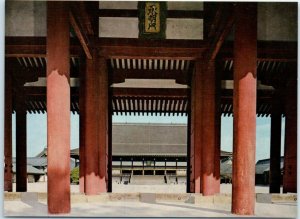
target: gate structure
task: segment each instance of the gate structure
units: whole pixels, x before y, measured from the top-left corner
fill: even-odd
[[[26,191],[26,113],[47,113],[48,183],[48,209],[50,213],[66,213],[70,211],[70,183],[69,179],[70,139],[70,111],[80,113],[80,192],[90,195],[111,191],[111,164],[112,114],[186,114],[188,118],[188,183],[187,192],[201,193],[205,196],[213,195],[220,192],[220,127],[221,115],[234,115],[233,177],[232,212],[238,214],[254,214],[255,176],[256,116],[271,116],[271,151],[270,192],[279,192],[280,184],[280,147],[278,138],[281,134],[281,119],[284,114],[286,120],[285,133],[285,152],[283,184],[283,192],[296,192],[297,132],[297,15],[286,24],[282,17],[298,9],[296,3],[215,3],[187,2],[185,6],[167,1],[166,28],[165,38],[151,39],[138,38],[138,25],[137,20],[139,9],[130,9],[132,3],[128,2],[128,8],[114,10],[114,2],[25,2],[13,1],[7,3],[6,17],[5,62],[5,144],[4,151],[5,159],[4,182],[5,191],[12,191],[12,167],[11,116],[14,111],[17,117],[17,168],[17,191]],[[262,26],[274,24],[261,11],[273,11],[269,8],[281,8],[283,13],[274,15],[281,28],[288,28],[296,23],[295,32],[283,32],[277,31],[264,32]],[[29,19],[28,30],[12,28],[13,24],[17,27],[21,25],[19,20],[14,18],[20,7],[33,13],[18,12],[18,16],[32,16],[33,20],[41,23],[32,26]],[[134,24],[121,26],[123,19]],[[36,10],[41,12],[37,17]]]

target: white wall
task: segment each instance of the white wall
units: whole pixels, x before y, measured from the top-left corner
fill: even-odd
[[[297,2],[292,3],[280,2],[258,2],[258,40],[286,41],[297,41]],[[6,2],[5,21],[5,36],[46,36],[46,1],[19,1],[11,0]],[[138,18],[99,18],[99,37],[105,37],[138,38]],[[203,39],[203,19],[181,19],[167,18],[166,39]],[[203,10],[203,2],[168,2],[168,10]],[[137,2],[133,1],[127,2],[123,1],[119,2],[103,1],[99,3],[99,7],[105,9],[137,9]],[[229,39],[233,39],[232,33]]]
[[[46,36],[46,2],[42,1],[6,1],[5,12],[5,35],[8,36]]]
[[[279,2],[272,3],[262,2],[258,4],[258,39],[261,40],[284,41],[297,41],[297,10],[298,8],[297,3],[287,3]]]

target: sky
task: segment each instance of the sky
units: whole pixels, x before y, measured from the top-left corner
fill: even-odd
[[[46,147],[47,139],[47,114],[31,114],[27,113],[27,157],[34,157]],[[270,157],[270,117],[257,117],[256,138],[256,161]],[[113,123],[164,123],[187,124],[187,116],[122,116],[113,116]],[[222,117],[221,124],[221,150],[229,151],[232,152],[233,122],[233,117]],[[79,118],[78,114],[71,114],[71,149],[79,147]],[[12,120],[13,136],[12,134],[13,142],[13,156],[15,156],[15,114],[13,114]],[[284,118],[282,124],[281,153],[283,156],[284,128]]]

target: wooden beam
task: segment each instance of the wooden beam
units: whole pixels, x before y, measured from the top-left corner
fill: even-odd
[[[46,37],[5,37],[5,56],[8,57],[46,57]],[[81,48],[77,39],[71,39],[70,42],[70,56],[73,57],[79,57],[83,55],[84,54],[82,48]]]
[[[149,59],[152,55],[155,58],[160,57],[163,59],[169,58],[176,59],[182,59],[184,58],[192,60],[196,57],[201,57],[202,52],[208,47],[207,42],[199,40],[167,40],[151,41],[136,39],[99,38],[97,45],[100,50],[100,55],[109,57],[124,58],[148,57]],[[46,37],[5,37],[5,57],[46,57]],[[297,42],[275,42],[258,41],[258,60],[281,61],[297,61]],[[233,60],[233,42],[224,42],[224,43],[218,55],[218,59]],[[70,53],[72,57],[79,57],[85,54],[77,39],[71,39]],[[149,46],[151,48],[148,56],[145,55]],[[166,50],[163,52],[158,50],[164,49]],[[129,51],[125,51],[128,47]],[[134,51],[135,48],[139,51]],[[181,56],[176,57],[176,54]]]
[[[208,56],[208,60],[214,60],[216,57],[222,45],[230,31],[231,31],[233,24],[234,18],[233,20],[233,15],[230,15],[230,17],[228,19],[224,29],[222,31],[214,40],[212,43],[212,47],[211,45],[210,50]]]
[[[212,38],[214,35],[222,19],[222,10],[224,6],[222,5],[225,3],[218,3],[220,4],[212,3],[208,3],[206,4],[210,4],[211,10],[211,11],[214,15],[213,14],[213,18],[209,26],[210,27],[207,31],[207,36],[208,38]]]
[[[129,10],[123,9],[99,9],[98,12],[98,16],[101,17],[138,17],[138,10],[132,9],[133,10],[127,9]]]
[[[143,39],[103,38],[99,38],[97,48],[98,46],[99,55],[108,58],[138,58],[169,59],[194,60],[202,57],[202,52],[206,49],[207,45],[205,41],[199,40],[147,40]]]
[[[74,12],[72,11],[71,10],[69,14],[70,22],[78,38],[85,53],[87,58],[90,59],[92,59],[91,50],[89,44],[90,46],[89,40],[86,34],[86,31],[82,28],[82,24],[80,24],[76,18],[76,16],[74,16]]]
[[[258,41],[257,44],[257,59],[261,61],[296,61],[297,59],[297,42],[279,41],[281,42],[275,41]],[[229,60],[233,60],[233,42],[224,42],[224,43],[218,55],[218,59]]]
[[[93,26],[95,25],[94,20],[95,12],[97,9],[97,3],[95,2],[90,2],[78,1],[76,2],[71,2],[71,10],[74,16],[82,26],[82,27],[87,35],[92,35],[97,34],[97,31],[94,31]]]
[[[99,2],[97,1],[81,1],[84,2],[85,7],[85,11],[87,14],[89,18],[89,22],[91,22],[87,25],[91,26],[87,29],[91,28],[92,30],[91,34],[89,31],[89,35],[96,35],[98,38],[99,28],[99,15],[98,17]]]
[[[99,17],[138,17],[138,10],[132,9],[99,9],[98,14]],[[167,13],[167,18],[184,18],[199,19],[203,19],[203,11],[195,10],[168,10]]]
[[[223,3],[222,5],[219,9],[217,13],[214,21],[212,25],[212,26],[216,28],[212,28],[209,37],[211,37],[211,41],[210,46],[206,55],[207,60],[211,61],[215,59],[223,43],[230,32],[232,28],[234,21],[233,10],[233,6],[230,4]],[[220,22],[220,15],[219,15],[220,13],[222,18]]]

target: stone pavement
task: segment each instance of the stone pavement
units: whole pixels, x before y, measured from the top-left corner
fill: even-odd
[[[185,185],[151,186],[143,186],[113,185],[113,193],[102,194],[97,196],[86,196],[78,193],[78,186],[71,185],[71,213],[64,215],[49,215],[47,211],[47,204],[46,183],[34,183],[28,186],[30,192],[24,193],[6,193],[4,203],[4,216],[41,217],[52,217],[56,216],[60,217],[64,216],[71,217],[218,217],[239,217],[236,215],[231,214],[231,184],[221,184],[221,194],[212,197],[204,197],[198,194],[189,194],[185,193]],[[296,194],[287,194],[273,195],[267,194],[269,188],[256,186],[256,202],[255,217],[295,218],[297,215],[297,207]]]
[[[70,214],[64,215],[58,215],[56,216],[87,217],[235,217],[237,216],[230,213],[230,205],[223,205],[205,204],[201,206],[187,203],[165,202],[148,203],[142,202],[127,202],[129,201],[114,202],[110,201],[105,203],[76,203],[72,204],[72,209]],[[32,216],[36,217],[41,216],[55,216],[47,214],[47,207],[46,203],[39,202],[7,201],[4,204],[4,216]],[[268,204],[264,203],[256,203],[256,211],[255,216],[260,217],[296,218],[297,207],[295,203]]]
[[[63,215],[56,215],[60,217],[64,216],[73,217],[238,217],[230,213],[230,204],[225,201],[213,202],[208,199],[197,201],[197,197],[191,202],[185,197],[190,194],[170,194],[167,196],[160,194],[139,194],[139,200],[137,194],[120,194],[113,194],[114,198],[106,199],[102,197],[97,199],[97,197],[91,198],[87,201],[81,201],[82,197],[86,198],[87,197],[79,194],[76,200],[72,196],[71,213]],[[33,198],[34,193],[26,194],[26,198],[10,201],[4,201],[4,216],[11,216],[34,217],[57,216],[55,215],[48,215],[47,210],[46,199],[41,199]],[[256,203],[255,217],[260,217],[295,218],[297,215],[297,206],[296,202],[278,202],[274,203]],[[182,197],[181,201],[178,201],[177,197]]]

